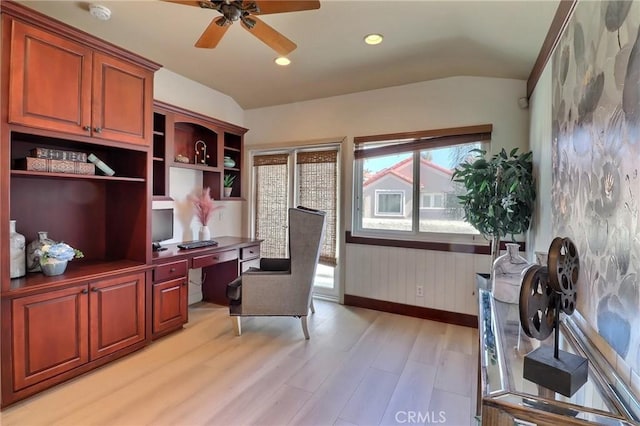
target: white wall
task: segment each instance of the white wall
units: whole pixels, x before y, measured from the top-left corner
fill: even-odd
[[[530,262],[535,262],[535,252],[547,253],[553,238],[551,211],[551,180],[552,160],[551,156],[552,148],[552,124],[551,109],[552,101],[551,78],[551,65],[545,68],[530,99],[530,143],[533,154],[534,174],[536,181],[536,194],[537,198],[527,245],[527,257]]]
[[[161,69],[155,73],[154,84],[154,99],[162,101],[227,122],[244,127],[244,110],[230,97],[165,69]],[[170,168],[169,195],[174,201],[153,201],[153,208],[174,208],[174,238],[167,242],[178,242],[197,239],[199,224],[193,215],[187,196],[198,191],[202,188],[202,172],[188,169]],[[221,209],[215,211],[209,222],[212,238],[219,236],[242,236],[242,216],[244,201],[218,201],[216,205],[222,205]],[[190,272],[189,304],[202,300],[201,284],[201,269]]]
[[[343,153],[343,181],[342,202],[344,213],[342,218],[346,230],[351,229],[353,137],[377,134],[404,132],[481,124],[493,124],[492,153],[503,147],[528,149],[528,111],[519,109],[517,100],[526,95],[526,82],[519,80],[471,77],[455,77],[298,103],[249,110],[245,111],[245,126],[250,129],[245,138],[245,146],[248,151],[253,146],[326,139],[341,140],[344,136]],[[353,275],[352,270],[364,271],[380,260],[374,255],[381,251],[371,248],[371,257],[363,256],[370,264],[354,264],[344,246],[344,234],[340,235],[341,253],[346,253],[342,270],[347,270],[349,279],[344,286],[344,293],[352,294],[365,276]],[[416,304],[414,299],[405,295],[394,299],[397,303]],[[462,280],[468,283],[468,294],[475,284],[472,269],[470,275]],[[375,288],[367,290],[387,301],[384,289]],[[250,175],[250,167],[245,168],[244,182],[249,182]],[[247,192],[251,185],[243,185]],[[478,264],[474,259],[474,269]],[[341,280],[346,280],[343,272]],[[248,214],[245,210],[245,222]]]

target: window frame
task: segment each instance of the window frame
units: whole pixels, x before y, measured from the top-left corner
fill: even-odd
[[[490,145],[492,125],[484,125],[384,135],[363,136],[354,138],[353,182],[352,219],[352,234],[356,237],[364,237],[388,239],[426,241],[450,243],[454,242],[477,244],[485,244],[487,240],[479,232],[469,233],[449,233],[420,231],[421,192],[420,187],[420,153],[426,149],[443,148],[456,145],[478,142],[484,150],[490,151]],[[411,230],[396,230],[363,228],[363,215],[364,209],[363,186],[364,160],[374,155],[367,155],[367,149],[376,150],[376,155],[388,155],[404,152],[411,152],[413,157],[412,211],[411,215],[412,221]],[[376,194],[375,206],[376,218],[378,206]],[[428,207],[424,210],[441,209],[445,207],[435,208]],[[443,206],[447,202],[443,197]]]
[[[375,209],[374,213],[375,217],[404,217],[405,213],[405,190],[391,190],[375,189]],[[386,212],[382,213],[379,209],[379,195],[393,195],[396,194],[400,195],[400,212],[398,213]]]

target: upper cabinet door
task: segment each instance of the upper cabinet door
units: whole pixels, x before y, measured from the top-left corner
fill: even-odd
[[[83,45],[13,20],[11,36],[9,99],[8,122],[80,135],[89,136],[91,129],[91,82],[92,50]]]
[[[95,52],[93,66],[93,107],[92,114],[93,136],[106,139],[142,145],[150,145],[152,131],[153,73],[132,64],[104,54]]]

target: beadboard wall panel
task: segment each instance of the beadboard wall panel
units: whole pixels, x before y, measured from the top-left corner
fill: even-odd
[[[346,244],[346,275],[344,293],[350,295],[471,315],[477,315],[477,298],[475,273],[489,271],[489,256],[485,255],[366,245]],[[416,286],[423,286],[423,296],[416,296]]]

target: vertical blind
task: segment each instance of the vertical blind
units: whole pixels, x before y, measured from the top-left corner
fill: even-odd
[[[332,149],[327,151],[298,152],[296,157],[298,202],[302,206],[326,212],[326,224],[325,237],[320,256],[320,263],[336,266],[336,248],[337,184],[337,151]]]
[[[287,247],[287,211],[289,206],[288,163],[289,154],[276,154],[272,155],[262,155],[254,157],[254,164],[256,188],[255,194],[256,209],[255,228],[256,238],[263,239],[261,246],[261,256],[266,257],[284,258],[288,256]]]

